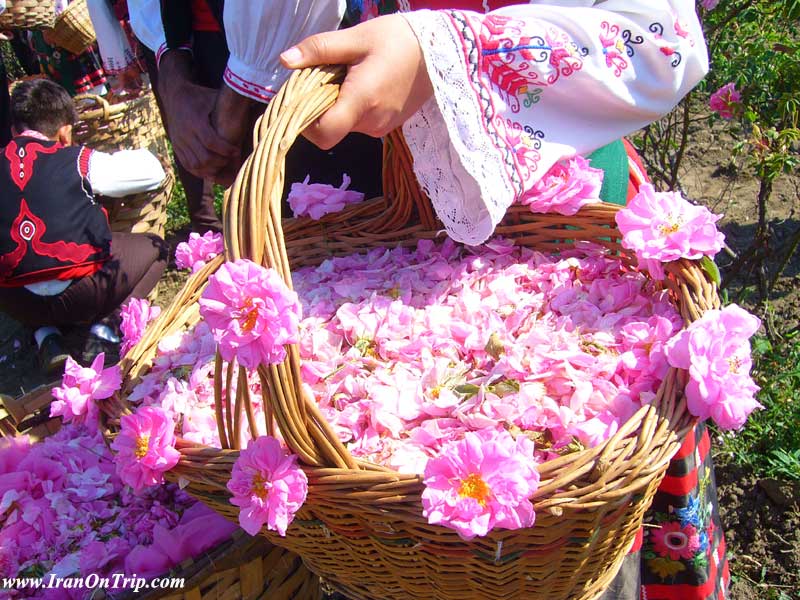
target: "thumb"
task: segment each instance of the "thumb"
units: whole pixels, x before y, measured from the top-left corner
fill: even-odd
[[[320,33],[311,36],[283,52],[280,56],[281,63],[288,69],[297,69],[320,65],[347,65],[355,63],[365,55],[367,51],[359,34],[354,32],[359,28],[355,27],[344,30]]]

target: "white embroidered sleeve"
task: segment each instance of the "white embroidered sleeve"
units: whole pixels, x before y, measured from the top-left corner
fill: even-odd
[[[159,187],[166,175],[159,160],[147,149],[136,149],[134,150],[123,150],[110,154],[97,151],[92,152],[89,159],[88,178],[94,194],[118,198],[124,196],[153,190]]]
[[[240,94],[264,103],[268,102],[290,73],[280,65],[279,58],[280,53],[312,34],[337,29],[345,10],[345,0],[268,0],[257,2],[246,0],[226,0],[224,10],[224,23],[230,54],[224,78],[226,84]]]
[[[114,15],[110,5],[107,0],[87,0],[87,6],[92,24],[95,30],[98,46],[101,56],[104,70],[110,74],[119,73],[135,63],[135,57],[127,38],[119,22]]]
[[[404,132],[415,159],[414,169],[450,236],[469,245],[484,242],[512,203],[523,198],[554,163],[575,154],[589,152],[638,129],[670,111],[708,71],[707,52],[692,0],[603,0],[592,5],[591,0],[560,0],[562,5],[547,4],[515,5],[484,15],[460,11],[417,11],[404,15],[418,36],[434,89],[434,97],[404,125]]]
[[[166,38],[161,17],[160,0],[128,0],[128,8],[131,27],[138,40],[154,53],[162,53],[166,47]]]

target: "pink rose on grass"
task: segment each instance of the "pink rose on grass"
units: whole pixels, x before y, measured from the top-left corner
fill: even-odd
[[[283,536],[297,511],[305,501],[307,493],[307,476],[297,464],[297,457],[288,454],[277,439],[269,436],[264,436],[250,441],[246,449],[241,452],[233,467],[232,474],[227,486],[233,495],[230,501],[234,505],[240,507],[239,522],[242,528],[252,535],[256,535],[264,525]]]
[[[749,339],[761,325],[759,319],[736,305],[730,305],[721,310],[709,310],[699,319],[680,332],[666,344],[667,358],[672,366],[688,370],[690,379],[685,390],[689,411],[701,419],[712,418],[722,429],[737,429],[741,427],[750,413],[761,406],[755,398],[758,387],[750,376],[751,360]]]
[[[600,202],[600,192],[603,180],[603,170],[590,167],[589,161],[578,155],[570,159],[557,163],[520,199],[520,203],[529,207],[532,212],[540,213],[555,212],[564,215],[575,215],[583,205]]]
[[[456,530],[463,539],[468,540],[476,536],[484,536],[495,527],[510,529],[531,527],[536,519],[529,497],[538,489],[539,475],[535,468],[534,445],[526,436],[520,436],[515,440],[505,430],[497,433],[488,432],[467,432],[462,439],[444,445],[438,457],[430,459],[425,467],[424,480],[425,488],[422,494],[423,514],[431,524],[440,524]]]
[[[662,264],[683,258],[698,259],[704,256],[713,257],[724,245],[724,235],[718,231],[715,224],[721,217],[710,212],[707,208],[690,203],[677,192],[656,192],[651,184],[643,184],[638,194],[614,217],[622,235],[622,246],[635,252],[640,266],[646,269],[654,279],[662,280],[665,276]]]
[[[149,486],[160,484],[164,481],[163,473],[174,467],[179,462],[180,454],[175,448],[174,423],[164,410],[155,406],[148,406],[137,410],[135,414],[122,416],[120,432],[110,446],[117,453],[116,462],[116,471],[124,483],[131,486],[137,493]]]
[[[284,360],[286,355],[284,345],[299,341],[299,323],[301,319],[301,307],[296,293],[289,288],[276,271],[262,267],[244,258],[222,265],[215,275],[209,277],[209,282],[199,302],[201,314],[212,331],[223,358],[228,361],[236,358],[245,368],[254,368],[261,364],[276,364]]]
[[[195,232],[190,233],[188,240],[177,245],[175,252],[175,261],[177,269],[191,269],[193,274],[201,269],[211,260],[224,251],[224,242],[222,233],[210,231],[206,231],[202,236]]]
[[[735,84],[732,82],[723,86],[711,95],[709,102],[710,109],[719,114],[722,118],[729,119],[733,118],[739,107],[741,100],[741,93],[736,89]]]
[[[148,300],[144,299],[131,298],[121,309],[121,323],[120,327],[122,335],[122,344],[120,350],[121,355],[124,356],[132,347],[136,345],[143,335],[148,323],[153,320],[160,314],[161,310],[159,306],[152,306]]]
[[[347,189],[351,181],[347,175],[343,173],[343,181],[339,189],[327,184],[310,184],[308,175],[302,183],[293,183],[287,200],[293,212],[296,217],[308,216],[317,221],[326,214],[341,211],[346,205],[363,201],[364,197],[363,193]]]
[[[50,411],[51,416],[61,416],[65,422],[84,423],[88,420],[92,421],[97,414],[97,408],[94,401],[108,398],[121,387],[121,373],[118,364],[104,369],[104,353],[99,353],[90,367],[83,367],[74,361],[71,357],[67,359],[61,386],[53,389],[52,394],[55,399],[51,404]]]
[[[663,557],[667,556],[673,560],[683,559],[688,560],[692,559],[700,547],[700,539],[696,528],[690,524],[682,527],[680,522],[665,522],[659,527],[652,530],[650,534],[652,536],[653,546],[656,553]]]

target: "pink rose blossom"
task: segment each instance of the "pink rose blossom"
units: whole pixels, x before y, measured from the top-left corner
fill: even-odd
[[[721,217],[710,212],[707,208],[690,203],[677,192],[656,192],[651,184],[643,184],[638,194],[616,216],[616,222],[622,234],[622,246],[635,252],[640,266],[647,269],[654,279],[660,280],[665,278],[662,264],[683,258],[696,259],[706,256],[713,257],[724,245],[724,236],[714,225]]]
[[[117,453],[116,470],[122,481],[138,492],[149,486],[164,483],[163,473],[173,468],[179,462],[180,454],[175,448],[174,423],[161,407],[141,407],[135,414],[122,416],[120,432],[110,447]]]
[[[160,306],[152,306],[148,300],[144,299],[131,298],[121,309],[121,323],[120,327],[123,338],[120,353],[123,356],[127,354],[128,350],[137,344],[144,332],[148,323],[156,318],[161,312]]]
[[[301,317],[301,308],[296,293],[289,288],[275,270],[264,268],[246,259],[241,259],[222,265],[215,275],[210,277],[208,285],[199,301],[201,314],[213,332],[223,358],[229,361],[235,358],[246,368],[254,368],[261,364],[277,364],[286,357],[284,345],[299,341],[299,324]]]
[[[50,411],[51,416],[61,416],[65,422],[83,423],[87,421],[94,421],[98,411],[94,401],[108,398],[121,387],[121,372],[118,365],[114,365],[108,368],[103,368],[104,362],[104,353],[99,353],[90,367],[82,367],[70,357],[67,359],[61,386],[53,389],[52,394],[55,399],[51,404]]]
[[[709,105],[712,110],[717,113],[723,118],[728,119],[732,119],[737,111],[739,103],[741,102],[741,93],[736,89],[735,84],[732,82],[723,86],[711,95]]]
[[[528,206],[532,212],[539,213],[556,212],[563,215],[575,215],[583,205],[600,202],[599,196],[603,180],[603,171],[590,166],[588,160],[576,154],[575,157],[555,164],[531,189],[522,196],[520,203]]]
[[[17,544],[12,540],[7,540],[4,544],[0,544],[0,577],[9,578],[13,577],[17,574],[19,567],[18,559],[19,555]]]
[[[699,536],[695,527],[689,523],[683,528],[680,522],[665,522],[659,527],[651,531],[654,549],[656,553],[663,557],[667,556],[672,560],[689,560],[693,558],[700,546]]]
[[[339,189],[327,184],[310,184],[308,175],[302,183],[293,183],[287,200],[293,212],[296,217],[308,216],[314,220],[318,220],[327,214],[342,210],[346,205],[363,201],[364,197],[363,193],[350,190],[346,190],[352,180],[347,175],[343,173],[343,181]]]
[[[535,467],[533,442],[523,435],[514,440],[509,433],[502,431],[491,437],[483,433],[467,432],[462,440],[445,445],[439,456],[428,461],[424,476],[425,489],[422,494],[423,514],[431,524],[440,524],[455,529],[464,540],[478,536],[484,536],[495,527],[510,529],[531,527],[536,519],[529,497],[538,489],[539,477]]]
[[[202,236],[195,232],[190,233],[188,240],[177,245],[175,252],[175,261],[177,269],[187,269],[191,268],[193,274],[203,268],[209,261],[224,251],[224,242],[222,233],[210,231],[206,231]]]
[[[297,457],[286,452],[277,439],[267,436],[263,436],[251,441],[234,464],[231,477],[227,485],[233,495],[230,501],[234,505],[240,507],[239,522],[242,528],[252,535],[256,535],[264,525],[283,536],[297,511],[305,501],[307,493],[307,477],[297,464]]]
[[[759,319],[736,305],[730,305],[721,310],[710,310],[669,341],[666,346],[667,358],[672,366],[688,370],[690,379],[685,390],[689,411],[701,419],[712,418],[722,429],[737,429],[741,427],[750,413],[761,406],[755,398],[758,387],[750,377],[751,361],[749,338],[756,332],[760,325]]]

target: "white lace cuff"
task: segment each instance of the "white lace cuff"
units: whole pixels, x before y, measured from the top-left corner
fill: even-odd
[[[478,81],[477,49],[464,48],[465,41],[458,34],[447,12],[417,11],[404,15],[419,39],[434,91],[434,98],[404,124],[403,131],[414,158],[414,171],[420,183],[430,197],[438,216],[453,239],[471,245],[482,243],[490,236],[517,194],[501,145],[495,145],[485,126],[491,106],[480,101],[481,90],[472,85],[471,80]]]

